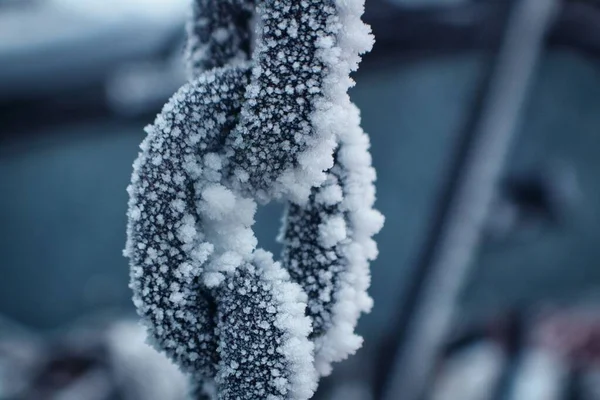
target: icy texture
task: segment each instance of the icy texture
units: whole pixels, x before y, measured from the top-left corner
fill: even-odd
[[[312,118],[322,102],[324,77],[330,72],[328,62],[335,63],[334,51],[335,35],[340,28],[333,0],[307,1],[270,1],[259,3],[259,33],[253,59],[254,63],[251,82],[247,88],[239,122],[229,138],[233,149],[238,181],[242,186],[265,199],[283,194],[293,195],[299,200],[307,198],[310,187],[321,182],[324,177],[323,171],[333,164],[331,156],[335,143],[332,131],[320,129],[313,124]]]
[[[125,254],[132,259],[131,276],[135,303],[159,349],[163,350],[186,371],[194,374],[196,379],[210,382],[216,375],[219,399],[231,399],[237,393],[247,393],[250,398],[261,398],[264,393],[297,399],[310,398],[316,384],[312,354],[313,345],[307,339],[311,321],[304,315],[306,299],[300,288],[289,280],[287,273],[260,251],[254,252],[256,240],[251,229],[256,206],[253,200],[242,197],[222,185],[222,170],[227,164],[226,156],[217,152],[239,109],[240,92],[246,82],[243,69],[221,69],[205,74],[179,91],[164,108],[151,127],[134,168],[130,193],[128,245]],[[273,350],[273,356],[255,354],[244,362],[238,373],[230,373],[231,363],[239,363],[243,353],[237,335],[245,334],[262,340],[259,351]],[[260,374],[275,367],[279,376],[269,380]],[[250,308],[257,318],[245,319]],[[252,307],[245,297],[256,300],[257,305]],[[249,387],[248,380],[256,383],[257,387]],[[247,296],[240,293],[245,287]]]
[[[197,192],[219,178],[219,172],[203,164],[202,154],[209,154],[218,148],[223,134],[230,130],[235,121],[233,116],[240,107],[240,82],[244,83],[245,75],[241,70],[231,69],[204,74],[195,81],[181,88],[165,106],[153,125],[147,129],[148,135],[141,145],[142,151],[134,164],[134,170],[128,191],[130,195],[128,237],[125,253],[131,260],[131,284],[134,294],[134,303],[150,329],[150,333],[160,347],[186,371],[199,372],[209,377],[215,374],[216,346],[214,336],[214,302],[200,282],[206,263],[215,250],[215,245],[204,240],[204,233],[196,229],[200,219],[197,204]],[[213,85],[217,79],[221,85]]]
[[[219,307],[219,353],[221,360],[217,382],[223,389],[219,396],[224,399],[305,399],[311,397],[316,387],[316,375],[312,360],[313,344],[306,339],[312,327],[310,321],[305,315],[306,296],[297,284],[290,282],[288,273],[274,262],[269,254],[263,251],[257,251],[254,262],[255,266],[246,264],[228,276],[223,288],[217,296]]]
[[[192,7],[192,16],[189,20],[187,27],[188,32],[187,55],[188,73],[192,79],[207,70],[238,64],[249,59],[251,48],[252,31],[251,26],[254,13],[254,0],[193,0]]]
[[[369,29],[361,20],[364,2],[359,0],[351,1],[337,0],[336,7],[338,22],[342,26],[328,51],[323,53],[323,59],[328,60],[328,73],[323,82],[323,94],[312,116],[313,125],[321,132],[332,131],[340,144],[335,153],[335,165],[327,171],[324,183],[313,188],[308,203],[293,201],[288,208],[280,240],[284,245],[282,265],[288,269],[293,280],[299,283],[308,294],[307,314],[313,318],[313,331],[311,335],[316,345],[315,363],[320,375],[330,374],[332,362],[343,360],[361,346],[362,339],[353,332],[360,313],[370,311],[372,301],[366,292],[370,283],[369,262],[377,257],[377,245],[371,238],[383,226],[383,216],[373,209],[375,172],[371,166],[368,136],[361,130],[359,111],[350,101],[347,91],[353,83],[348,74],[357,69],[361,53],[370,50],[373,41]]]
[[[345,134],[341,138],[340,146],[335,155],[335,165],[327,174],[327,179],[323,185],[313,189],[307,205],[289,204],[280,241],[284,244],[283,265],[288,269],[293,280],[301,285],[308,295],[307,314],[313,319],[313,331],[311,336],[315,341],[316,348],[315,361],[318,372],[323,376],[331,372],[331,362],[343,360],[361,346],[362,339],[353,333],[360,313],[370,311],[372,301],[366,292],[370,283],[369,262],[377,257],[377,247],[371,237],[382,228],[383,216],[372,208],[375,198],[374,184],[375,174],[368,151],[369,143],[368,137],[359,127],[358,109],[348,102]]]
[[[346,91],[353,83],[348,74],[358,67],[359,54],[370,49],[372,40],[368,27],[361,22],[363,0],[271,0],[260,2],[255,12],[252,0],[196,0],[189,29],[188,64],[192,80],[174,95],[149,128],[134,167],[130,188],[128,239],[125,251],[131,262],[131,286],[136,307],[148,329],[152,343],[195,379],[195,398],[242,399],[310,399],[316,387],[317,376],[328,374],[331,362],[341,360],[361,346],[361,338],[353,333],[359,314],[372,306],[366,291],[369,284],[368,264],[378,253],[371,236],[380,229],[384,218],[373,209],[375,176],[368,151],[368,138],[360,128],[359,111],[350,101]],[[282,267],[270,254],[259,249],[252,228],[257,203],[280,198],[290,202],[282,238],[285,247]],[[255,35],[250,31],[255,13],[258,27]]]

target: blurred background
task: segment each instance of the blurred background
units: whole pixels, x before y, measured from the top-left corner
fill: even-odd
[[[396,399],[475,400],[600,399],[600,74],[600,2],[589,0],[367,0],[365,19],[372,26],[378,42],[362,64],[350,95],[362,111],[363,128],[371,135],[373,161],[378,173],[376,206],[386,217],[386,225],[377,238],[381,255],[372,265],[373,311],[360,319],[359,330],[366,340],[362,349],[323,380],[316,398],[341,400]],[[127,261],[122,255],[125,239],[127,187],[144,128],[185,79],[182,60],[188,0],[0,0],[0,400],[32,399],[75,400],[184,400],[187,384],[175,367],[144,344],[131,301]],[[256,232],[262,246],[278,254],[277,235],[282,207],[274,205],[258,209]],[[474,221],[459,214],[461,209],[483,210]],[[432,326],[422,321],[430,316],[446,322]],[[462,256],[453,257],[445,248],[462,248]],[[409,371],[423,371],[412,386]]]

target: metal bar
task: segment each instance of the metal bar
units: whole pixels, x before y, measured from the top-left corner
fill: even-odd
[[[473,256],[479,244],[482,229],[518,123],[520,111],[524,105],[530,80],[533,75],[538,57],[545,43],[546,34],[557,8],[558,0],[521,0],[515,2],[509,16],[505,33],[481,106],[481,111],[472,123],[474,128],[466,131],[461,148],[456,157],[443,206],[430,234],[430,239],[419,264],[416,285],[413,289],[414,298],[408,302],[409,308],[395,330],[400,341],[391,349],[387,349],[393,360],[380,371],[383,376],[376,398],[386,400],[418,400],[423,398],[434,367],[452,323],[458,297],[471,267]]]

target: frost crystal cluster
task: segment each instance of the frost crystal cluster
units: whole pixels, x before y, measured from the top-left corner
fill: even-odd
[[[154,344],[194,379],[194,398],[241,399],[308,399],[313,395],[319,377],[331,372],[331,363],[342,360],[361,346],[361,338],[353,332],[360,313],[370,310],[369,262],[378,255],[372,236],[380,230],[384,218],[373,209],[375,172],[371,166],[368,136],[361,130],[359,111],[351,102],[346,91],[354,84],[348,74],[357,69],[361,54],[371,49],[373,40],[368,27],[361,20],[365,0],[195,0],[188,30],[188,67],[190,79],[169,101],[148,129],[129,185],[128,238],[125,253],[130,260],[134,302]],[[281,262],[275,262],[271,254],[259,248],[252,227],[257,204],[277,199],[288,203],[280,240],[284,248]]]

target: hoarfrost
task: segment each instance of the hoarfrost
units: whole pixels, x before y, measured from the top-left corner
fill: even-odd
[[[218,0],[194,0],[187,51],[190,80],[169,101],[148,129],[129,185],[128,240],[124,254],[130,258],[134,302],[156,348],[163,351],[195,380],[198,395],[226,399],[308,399],[314,394],[318,376],[328,374],[332,364],[358,349],[362,339],[353,333],[359,315],[369,310],[372,302],[366,292],[369,285],[369,263],[378,252],[371,237],[382,227],[383,217],[373,209],[375,176],[368,151],[369,139],[361,129],[358,109],[351,103],[346,91],[354,84],[348,75],[358,67],[359,55],[369,50],[373,41],[369,28],[360,21],[364,0],[282,1]],[[271,254],[259,249],[252,229],[257,202],[262,203],[281,198],[289,203],[281,239],[284,245],[282,263],[274,262]]]

